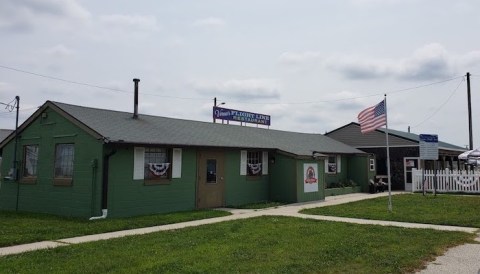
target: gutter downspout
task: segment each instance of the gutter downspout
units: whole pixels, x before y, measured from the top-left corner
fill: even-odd
[[[114,150],[104,156],[103,162],[103,166],[102,187],[102,215],[100,216],[91,217],[89,220],[93,220],[104,219],[107,217],[108,213],[108,207],[107,209],[108,201],[108,179],[109,165],[109,161],[110,157],[114,155],[117,152],[115,148]]]

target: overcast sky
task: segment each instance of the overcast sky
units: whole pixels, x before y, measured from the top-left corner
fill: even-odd
[[[0,0],[0,102],[8,103],[18,94],[21,99],[21,123],[47,100],[131,112],[133,108],[133,78],[141,78],[139,113],[211,122],[213,98],[226,103],[225,107],[271,115],[273,129],[314,133],[325,133],[356,120],[360,111],[381,101],[386,92],[389,128],[406,131],[410,125],[412,132],[438,134],[440,139],[463,147],[468,144],[468,121],[466,71],[471,73],[474,143],[477,148],[480,144],[480,51],[479,20],[480,0],[333,0],[329,1],[237,0],[122,1],[118,0]],[[0,128],[15,128],[15,115],[0,105]],[[84,84],[80,85],[38,76],[42,75]]]

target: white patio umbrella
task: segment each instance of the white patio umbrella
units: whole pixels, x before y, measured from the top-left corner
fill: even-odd
[[[471,150],[464,152],[457,157],[461,160],[465,160],[473,158],[480,158],[480,148],[478,148],[474,150]]]
[[[473,165],[479,165],[480,163],[480,148],[476,148],[478,149],[467,151],[459,155],[458,158],[461,160],[465,160],[468,164]]]
[[[480,148],[478,148],[472,151],[470,151],[472,152],[468,154],[467,158],[480,158]]]
[[[466,160],[468,159],[468,155],[472,152],[474,151],[472,150],[468,150],[470,151],[466,151],[462,153],[458,156],[458,159],[462,160]]]

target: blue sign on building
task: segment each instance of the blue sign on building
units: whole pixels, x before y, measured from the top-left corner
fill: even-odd
[[[213,118],[216,119],[241,122],[257,124],[270,126],[271,117],[268,115],[261,114],[242,111],[232,109],[228,109],[219,107],[213,107]]]

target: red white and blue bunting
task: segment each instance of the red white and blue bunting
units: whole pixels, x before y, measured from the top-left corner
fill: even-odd
[[[148,163],[149,170],[156,176],[165,176],[171,164],[172,163]]]
[[[262,164],[260,163],[256,164],[247,164],[249,169],[251,173],[251,174],[255,175],[260,173],[262,170]]]

